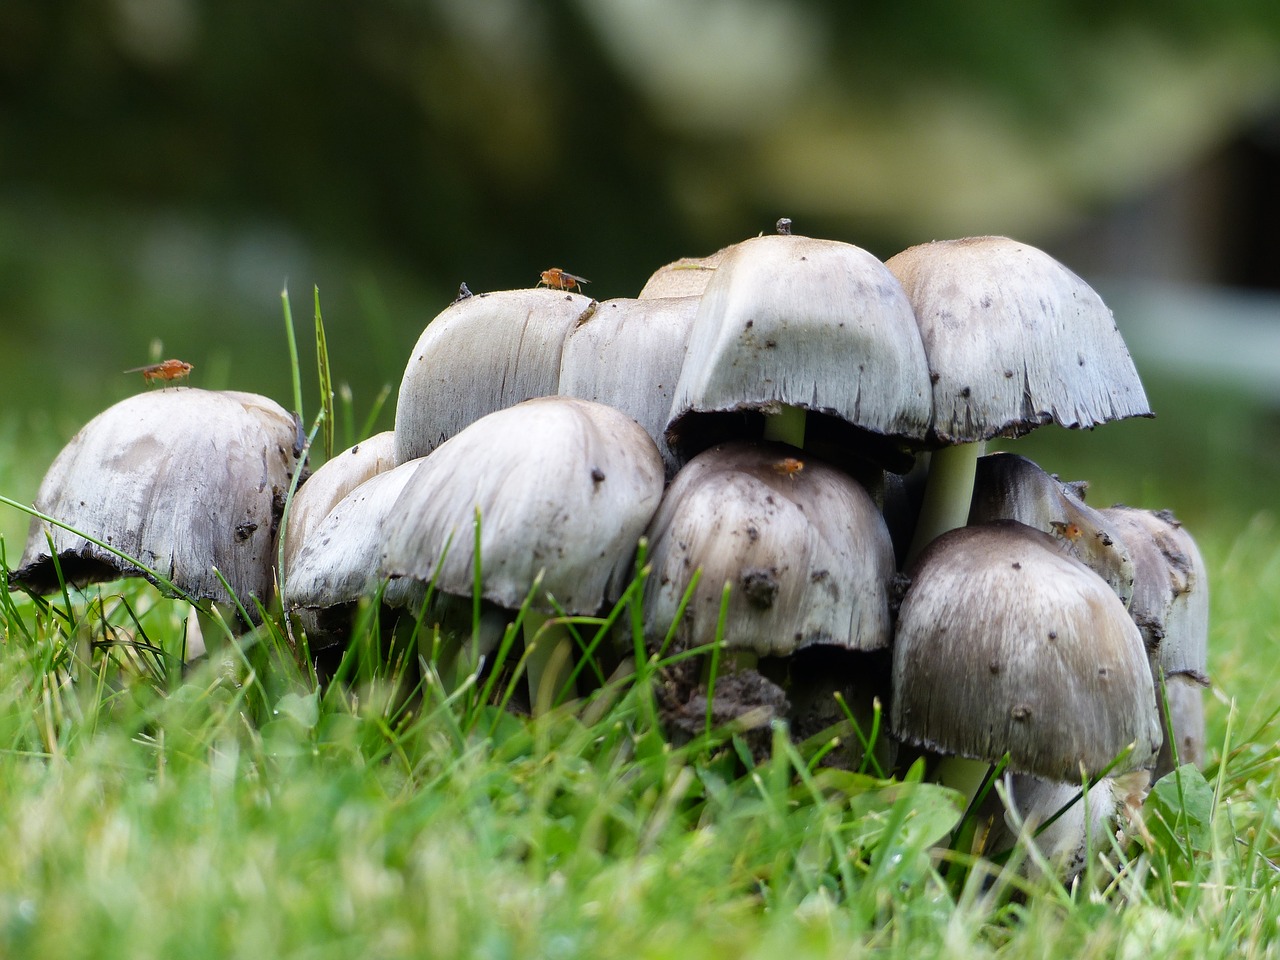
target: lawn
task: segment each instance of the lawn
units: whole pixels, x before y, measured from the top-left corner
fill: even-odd
[[[1246,396],[1155,383],[1151,391],[1159,419],[1112,425],[1081,437],[1046,428],[1017,448],[1068,479],[1091,479],[1091,502],[1173,508],[1197,536],[1212,574],[1209,762],[1160,783],[1147,807],[1146,827],[1109,851],[1073,889],[998,876],[995,868],[939,853],[959,815],[957,795],[907,774],[892,781],[819,769],[813,744],[795,744],[777,727],[768,758],[757,764],[727,731],[673,746],[656,723],[652,674],[646,668],[590,703],[527,722],[488,706],[467,685],[446,697],[437,683],[410,700],[358,642],[348,660],[348,681],[322,693],[276,629],[265,629],[185,669],[179,661],[190,609],[134,582],[41,600],[0,591],[0,940],[0,954],[12,957],[848,957],[1259,956],[1273,954],[1280,903],[1276,705],[1280,703],[1280,523],[1274,510],[1276,420]],[[64,428],[12,417],[0,423],[0,492],[28,503]],[[15,565],[27,518],[0,506],[7,565]]]

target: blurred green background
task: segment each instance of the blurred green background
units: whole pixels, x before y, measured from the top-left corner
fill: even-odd
[[[830,3],[813,0],[291,0],[5,0],[0,6],[0,452],[0,492],[29,501],[50,458],[87,417],[143,385],[120,371],[149,361],[153,343],[196,366],[192,384],[262,391],[287,404],[291,392],[279,292],[288,284],[306,357],[312,288],[319,287],[337,379],[350,384],[361,419],[384,383],[396,384],[419,331],[466,283],[475,291],[532,285],[553,264],[589,278],[596,298],[635,295],[654,268],[679,256],[703,254],[792,218],[798,232],[850,241],[884,257],[926,239],[1001,232],[1045,248],[1096,284],[1115,310],[1160,416],[1079,436],[1041,429],[1022,448],[1053,471],[1092,478],[1099,497],[1164,507],[1228,535],[1274,504],[1280,466],[1280,58],[1280,6],[1272,0],[1204,0],[1008,3]],[[13,547],[27,523],[15,510],[0,510],[0,532]]]

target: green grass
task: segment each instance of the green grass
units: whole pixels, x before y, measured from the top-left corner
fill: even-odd
[[[955,797],[938,787],[820,771],[777,729],[771,757],[754,767],[725,735],[673,748],[656,729],[645,670],[596,718],[590,710],[557,713],[531,724],[459,695],[447,701],[431,691],[413,710],[397,706],[395,680],[359,661],[352,686],[322,695],[271,629],[184,672],[177,660],[187,609],[141,584],[113,584],[52,605],[0,593],[0,912],[0,955],[45,957],[760,957],[1149,956],[1262,955],[1273,950],[1280,887],[1276,726],[1268,722],[1280,683],[1274,650],[1280,639],[1280,557],[1273,520],[1261,518],[1239,535],[1202,541],[1214,575],[1212,757],[1202,778],[1190,770],[1147,808],[1150,840],[1113,851],[1080,889],[985,887],[977,870],[960,886],[927,851],[956,824]]]

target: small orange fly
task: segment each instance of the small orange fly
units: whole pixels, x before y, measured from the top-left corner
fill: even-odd
[[[141,373],[145,382],[149,384],[157,380],[171,381],[187,377],[193,368],[192,364],[176,359],[170,359],[159,363],[126,370],[125,373]]]
[[[1070,546],[1077,544],[1083,535],[1083,529],[1076,523],[1069,521],[1050,521],[1050,525],[1054,532],[1054,534]]]
[[[581,285],[591,282],[584,278],[573,275],[557,267],[553,267],[541,272],[539,285],[544,285],[551,289],[564,290],[577,290],[581,293]]]
[[[795,475],[804,470],[804,461],[791,457],[786,457],[773,464],[773,469],[778,472],[794,479]]]

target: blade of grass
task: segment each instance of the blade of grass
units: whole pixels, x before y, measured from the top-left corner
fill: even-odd
[[[324,450],[326,461],[333,457],[335,428],[334,397],[329,358],[322,316],[318,286],[314,290],[314,305],[315,333],[320,393],[324,428]]]

